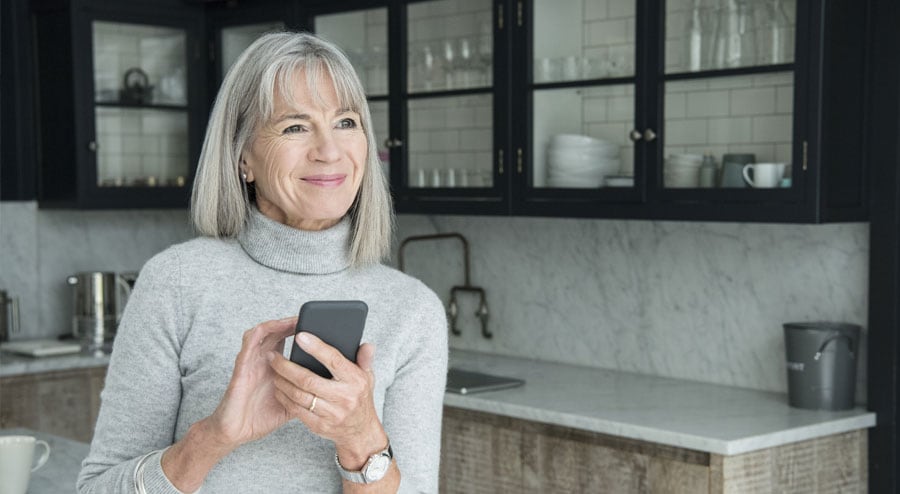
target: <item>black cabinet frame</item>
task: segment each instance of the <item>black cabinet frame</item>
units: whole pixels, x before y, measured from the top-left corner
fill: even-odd
[[[205,127],[206,63],[198,63],[206,56],[202,44],[204,29],[202,11],[199,7],[163,2],[156,4],[137,2],[131,4],[97,1],[70,1],[32,1],[32,20],[35,32],[36,74],[38,101],[36,112],[38,161],[38,198],[40,207],[59,208],[185,208],[188,204],[190,185]],[[92,21],[103,21],[164,26],[183,30],[186,34],[187,106],[157,105],[132,105],[116,103],[94,103],[92,39],[91,25]],[[97,185],[95,110],[96,106],[134,107],[185,111],[188,119],[189,175],[185,186],[125,187],[101,187]]]

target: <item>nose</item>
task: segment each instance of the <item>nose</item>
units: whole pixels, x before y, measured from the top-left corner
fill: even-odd
[[[316,139],[310,151],[310,160],[316,162],[328,163],[336,161],[340,156],[340,146],[332,129],[330,129],[317,133]]]

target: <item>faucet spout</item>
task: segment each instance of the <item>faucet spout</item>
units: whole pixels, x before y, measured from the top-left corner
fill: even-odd
[[[470,264],[468,242],[464,236],[459,233],[452,232],[428,235],[411,236],[404,239],[401,243],[398,250],[398,267],[401,272],[405,272],[404,267],[404,251],[407,245],[413,242],[454,238],[460,241],[463,247],[464,273],[464,285],[452,286],[448,306],[446,310],[449,328],[454,335],[461,335],[461,331],[456,327],[459,310],[456,299],[456,293],[460,291],[479,293],[480,297],[479,306],[474,315],[480,319],[483,337],[489,339],[493,336],[488,327],[488,319],[489,315],[484,288],[470,285]]]

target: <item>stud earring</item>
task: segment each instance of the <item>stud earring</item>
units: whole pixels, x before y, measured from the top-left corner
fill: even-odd
[[[242,172],[241,175],[243,181],[246,182],[248,177],[246,172]]]

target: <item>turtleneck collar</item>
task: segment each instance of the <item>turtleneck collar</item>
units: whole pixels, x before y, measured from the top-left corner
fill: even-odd
[[[257,262],[272,269],[301,274],[326,274],[338,272],[347,269],[350,265],[349,252],[350,230],[350,218],[345,217],[333,227],[319,231],[309,231],[297,229],[275,221],[261,213],[257,208],[252,207],[245,227],[238,236],[238,241],[246,253]]]

